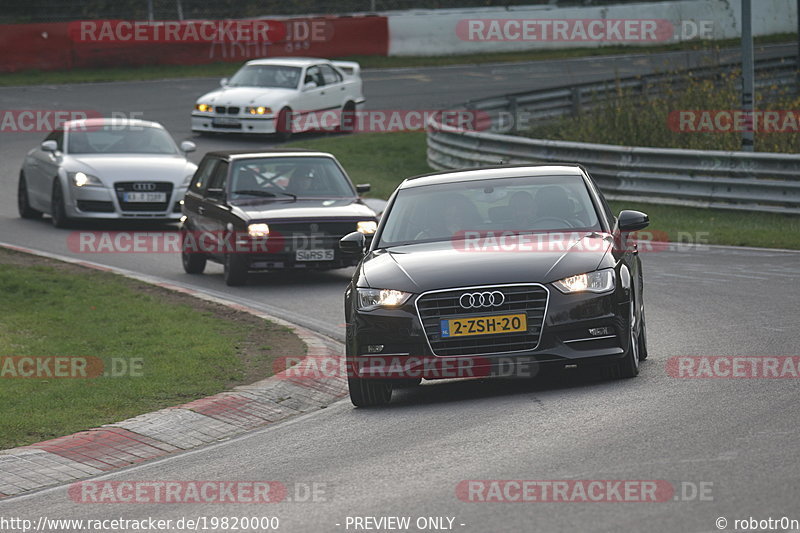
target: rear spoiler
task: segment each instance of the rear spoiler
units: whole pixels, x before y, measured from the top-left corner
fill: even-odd
[[[355,77],[360,76],[360,67],[359,63],[350,61],[332,61],[331,63],[346,74]]]

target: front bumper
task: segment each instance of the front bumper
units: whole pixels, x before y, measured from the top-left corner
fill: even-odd
[[[228,133],[251,134],[274,134],[276,131],[276,116],[265,116],[257,118],[234,116],[221,116],[205,113],[198,113],[196,112],[192,114],[191,123],[191,128],[193,132]],[[222,118],[227,123],[221,123]]]
[[[186,191],[186,187],[176,186],[167,195],[167,199],[162,208],[154,209],[148,209],[144,206],[133,206],[129,208],[124,207],[118,195],[114,190],[103,187],[77,187],[70,185],[64,188],[65,202],[65,210],[68,217],[78,219],[129,219],[178,220],[182,217],[181,203]]]
[[[551,288],[549,304],[543,323],[538,346],[506,353],[480,353],[452,356],[438,356],[433,353],[417,313],[412,299],[401,308],[392,310],[384,309],[367,312],[358,311],[348,303],[351,312],[347,327],[347,352],[349,373],[361,377],[390,377],[396,379],[422,377],[429,379],[490,376],[533,377],[543,365],[574,365],[604,364],[622,357],[627,349],[629,301],[620,301],[625,292],[620,289],[607,294],[586,294],[565,295]]]

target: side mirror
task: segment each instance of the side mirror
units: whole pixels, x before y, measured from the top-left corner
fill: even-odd
[[[222,78],[220,81],[220,86],[223,87],[227,87],[229,82],[229,79],[227,78]]]
[[[366,239],[365,235],[359,232],[353,232],[343,237],[339,242],[339,248],[343,253],[357,255],[364,255],[366,246]]]
[[[41,150],[48,152],[54,153],[58,150],[58,146],[56,141],[52,140],[49,140],[42,142],[40,146]]]
[[[618,226],[621,231],[626,232],[637,231],[646,228],[649,224],[649,218],[647,214],[638,211],[630,210],[624,210],[620,212],[618,219]]]
[[[315,82],[311,81],[312,82],[308,82],[304,83],[303,88],[304,91],[317,88],[317,84]]]
[[[361,194],[369,192],[371,189],[371,184],[357,184],[356,187],[357,193]]]
[[[197,148],[195,143],[190,141],[183,141],[180,146],[181,151],[185,153],[194,152]]]

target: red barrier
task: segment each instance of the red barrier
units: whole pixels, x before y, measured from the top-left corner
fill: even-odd
[[[76,38],[75,23],[28,24],[0,25],[0,72],[12,72],[31,69],[50,70],[120,66],[203,64],[218,62],[239,62],[260,57],[291,56],[339,57],[355,55],[388,55],[388,21],[386,17],[372,16],[355,17],[329,17],[289,19],[278,22],[284,26],[280,34],[283,38],[277,42],[239,42],[229,37],[213,42],[198,40],[171,42],[155,39],[148,33],[142,39],[131,39],[127,32],[122,39],[108,38],[108,34],[96,33],[98,39]],[[109,27],[117,29],[122,21],[92,21],[96,26],[107,22]]]

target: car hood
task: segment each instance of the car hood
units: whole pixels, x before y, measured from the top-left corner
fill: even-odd
[[[66,156],[62,167],[69,172],[81,171],[100,178],[103,183],[109,186],[114,182],[123,181],[168,181],[178,184],[182,183],[186,177],[193,174],[196,169],[195,165],[179,155],[137,154],[117,154],[113,155],[98,154]]]
[[[548,283],[573,275],[596,270],[612,244],[611,237],[607,234],[581,232],[574,234],[536,250],[490,251],[466,251],[450,242],[442,242],[408,245],[374,251],[367,256],[361,266],[363,275],[368,285],[374,288],[388,288],[415,293],[454,287],[465,287],[492,284],[527,283],[533,282]]]
[[[239,106],[254,105],[268,105],[285,100],[298,92],[294,89],[247,87],[226,87],[208,93],[198,98],[197,103],[213,104],[218,105],[235,105]]]
[[[354,198],[340,199],[299,199],[295,201],[287,197],[286,199],[281,198],[265,200],[261,199],[237,203],[233,208],[234,212],[241,218],[253,222],[265,222],[277,220],[289,220],[331,218],[363,218],[367,220],[375,219],[375,212],[359,200]]]

